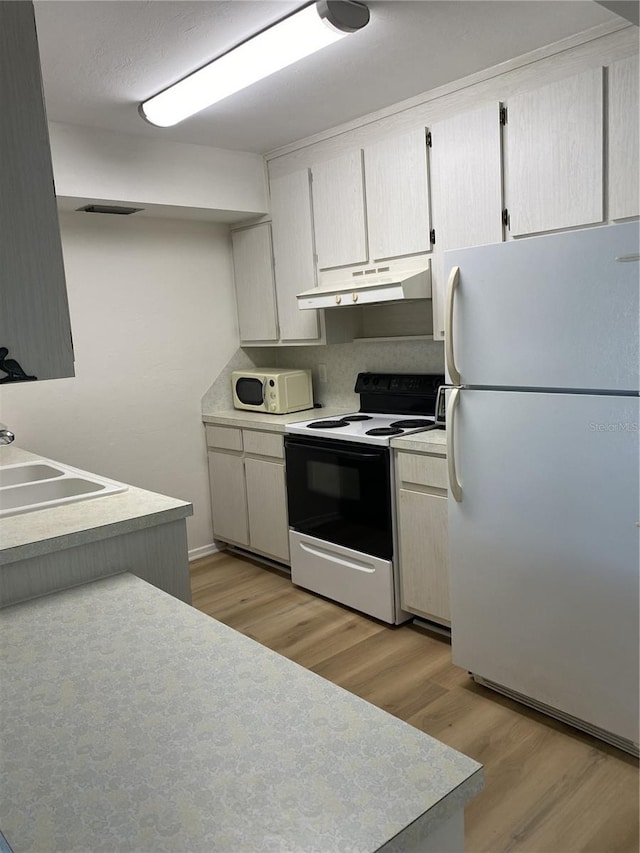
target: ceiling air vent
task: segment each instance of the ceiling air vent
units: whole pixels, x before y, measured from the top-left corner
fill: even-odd
[[[144,210],[140,208],[111,205],[94,204],[91,204],[75,209],[80,212],[96,213],[126,216]]]

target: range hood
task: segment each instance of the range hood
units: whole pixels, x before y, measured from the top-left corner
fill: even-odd
[[[340,270],[321,274],[320,286],[304,291],[296,296],[299,309],[331,308],[372,304],[418,299],[427,299],[431,297],[431,280],[430,259],[422,258],[419,267],[406,265],[406,261],[394,268],[390,265],[358,269],[351,272]]]

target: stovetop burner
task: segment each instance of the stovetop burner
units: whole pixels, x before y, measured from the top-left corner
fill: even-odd
[[[389,425],[392,427],[403,428],[403,429],[425,427],[433,425],[434,421],[433,419],[415,418],[409,418],[403,420],[395,421]]]
[[[316,421],[312,422],[306,425],[306,428],[311,429],[330,429],[334,428],[345,427],[349,425],[348,420],[344,419],[338,420],[324,420]]]
[[[299,436],[305,435],[309,443],[320,443],[327,439],[332,445],[340,442],[359,443],[382,447],[389,447],[393,439],[419,431],[434,428],[438,388],[445,383],[445,376],[441,374],[412,374],[360,373],[357,377],[354,390],[360,399],[360,406],[349,412],[314,412],[317,420],[297,421],[287,424],[285,432]]]

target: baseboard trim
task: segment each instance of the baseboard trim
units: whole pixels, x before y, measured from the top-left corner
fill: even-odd
[[[188,558],[189,562],[217,553],[221,550],[214,542],[207,545],[188,550]]]

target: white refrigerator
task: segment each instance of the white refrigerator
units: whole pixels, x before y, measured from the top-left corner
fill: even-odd
[[[448,393],[447,422],[449,493],[450,582],[453,662],[487,685],[638,754],[639,637],[639,330],[640,223],[626,223],[447,252],[446,358],[449,377],[456,387]]]

